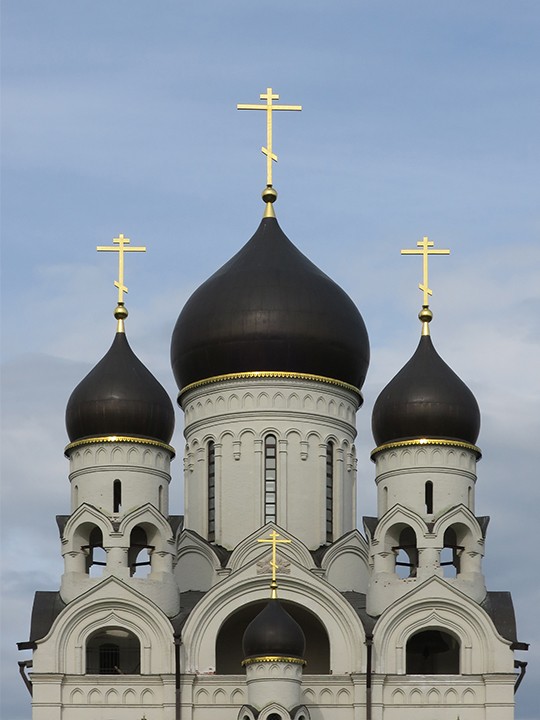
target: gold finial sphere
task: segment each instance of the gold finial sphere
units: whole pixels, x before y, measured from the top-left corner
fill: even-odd
[[[124,320],[126,319],[128,315],[128,311],[127,310],[123,304],[119,303],[115,309],[114,314],[115,319],[120,320]]]
[[[265,189],[262,192],[262,198],[265,203],[273,203],[276,201],[278,193],[271,185],[267,185]]]
[[[427,306],[423,306],[418,316],[420,321],[424,323],[424,322],[429,323],[433,318],[433,314],[431,310]]]

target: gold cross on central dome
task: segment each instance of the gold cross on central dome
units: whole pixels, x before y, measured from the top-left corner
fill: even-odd
[[[273,111],[301,111],[303,106],[287,105],[277,105],[273,104],[273,100],[279,100],[279,95],[273,93],[272,88],[268,87],[266,93],[260,94],[260,100],[266,100],[266,104],[237,104],[237,110],[266,110],[267,116],[267,146],[260,148],[267,159],[267,186],[272,186],[272,162],[278,160],[277,155],[273,153],[272,144],[272,115]]]
[[[123,306],[123,292],[127,293],[128,289],[124,283],[124,252],[145,252],[147,247],[141,246],[129,246],[130,239],[125,237],[121,233],[118,238],[113,238],[114,246],[97,246],[97,251],[99,252],[103,251],[118,252],[119,265],[118,276],[118,280],[114,282],[114,286],[118,288],[118,304]]]
[[[450,255],[450,249],[433,249],[434,242],[429,240],[427,236],[424,236],[422,240],[417,242],[418,249],[401,249],[401,255],[423,255],[423,282],[419,284],[419,288],[423,293],[423,307],[427,308],[429,303],[427,297],[432,295],[432,291],[429,287],[428,280],[428,261],[429,255]]]
[[[273,599],[277,598],[277,583],[276,579],[279,566],[277,562],[276,552],[278,544],[289,544],[293,541],[289,539],[283,538],[273,529],[269,538],[261,538],[257,540],[257,542],[271,544],[272,546],[272,558],[271,562],[272,576],[271,588],[272,592],[271,597]]]

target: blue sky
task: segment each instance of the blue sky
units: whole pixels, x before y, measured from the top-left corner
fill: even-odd
[[[517,720],[537,720],[540,655],[536,609],[540,603],[537,542],[540,333],[540,217],[538,197],[540,157],[540,6],[537,1],[358,0],[294,2],[135,0],[4,0],[2,11],[2,221],[3,604],[2,718],[15,720],[29,717],[29,697],[17,674],[15,642],[27,638],[33,591],[58,588],[62,566],[54,515],[69,512],[64,408],[72,388],[107,350],[114,332],[115,262],[94,249],[122,232],[149,252],[127,258],[128,335],[133,348],[174,397],[175,391],[168,360],[170,335],[176,318],[191,291],[240,248],[256,229],[263,207],[259,196],[265,181],[263,113],[237,113],[236,103],[253,103],[270,84],[287,104],[303,104],[303,112],[276,116],[274,146],[280,160],[274,168],[278,220],[292,241],[351,295],[364,316],[372,344],[372,362],[364,390],[365,404],[358,417],[359,514],[375,513],[370,412],[377,394],[413,353],[419,336],[420,262],[398,254],[426,234],[452,255],[432,260],[432,339],[441,355],[475,392],[483,415],[476,513],[491,515],[484,566],[489,589],[513,591],[521,639],[532,643],[529,672],[517,696]],[[181,463],[175,462],[172,511],[182,511]],[[179,413],[174,445],[182,451],[181,418]]]

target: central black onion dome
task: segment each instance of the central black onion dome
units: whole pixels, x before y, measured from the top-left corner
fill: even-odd
[[[179,389],[198,381],[226,374],[257,371],[306,373],[342,381],[360,389],[364,381],[369,361],[369,343],[366,329],[359,311],[346,293],[297,249],[284,234],[274,217],[265,217],[254,235],[243,248],[195,291],[186,304],[177,321],[172,338],[171,355],[172,367]]]
[[[109,351],[72,392],[66,408],[66,428],[71,442],[91,437],[117,435],[132,436],[155,440],[169,444],[174,428],[174,408],[166,391],[132,351],[124,332],[117,332]]]
[[[437,353],[429,335],[425,334],[421,338],[417,349],[412,357],[380,394],[375,403],[372,416],[372,428],[375,441],[378,446],[391,442],[424,438],[452,440],[475,444],[480,430],[480,412],[476,399],[470,390]]]
[[[303,659],[305,652],[305,637],[301,627],[282,606],[278,599],[271,599],[260,613],[253,619],[244,632],[242,643],[245,660],[256,657],[277,657]]]

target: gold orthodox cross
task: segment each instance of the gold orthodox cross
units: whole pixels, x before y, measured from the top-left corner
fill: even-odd
[[[147,247],[141,246],[129,246],[130,240],[129,238],[125,238],[123,234],[120,234],[119,237],[113,239],[114,246],[97,246],[97,251],[107,251],[118,252],[119,260],[118,280],[114,282],[114,286],[118,288],[118,304],[123,306],[123,292],[127,293],[128,289],[124,283],[124,252],[145,252]]]
[[[429,287],[428,280],[428,259],[429,255],[450,255],[450,249],[433,249],[434,242],[429,240],[427,236],[424,236],[422,240],[417,242],[418,249],[401,249],[401,255],[423,255],[423,282],[419,284],[419,288],[423,293],[423,305],[426,309],[429,303],[427,297],[432,295],[432,291]]]
[[[277,105],[273,104],[273,100],[279,100],[279,94],[273,94],[272,88],[267,88],[267,92],[259,95],[261,100],[266,100],[266,104],[237,104],[237,110],[266,110],[267,124],[267,146],[260,148],[267,158],[267,186],[272,186],[272,162],[278,160],[277,155],[273,153],[272,144],[272,115],[273,111],[301,111],[303,106],[287,105]]]
[[[272,577],[271,588],[272,592],[271,596],[274,600],[277,596],[277,583],[276,578],[279,567],[276,556],[277,544],[289,544],[293,541],[283,538],[277,539],[281,537],[274,529],[270,534],[270,538],[262,538],[257,540],[257,542],[271,544],[272,546],[272,557],[271,561]]]

